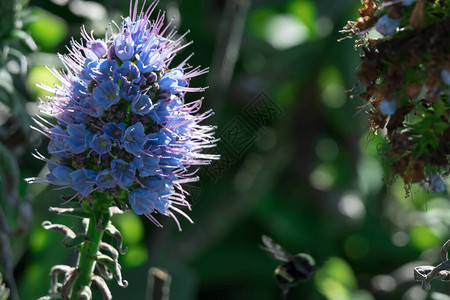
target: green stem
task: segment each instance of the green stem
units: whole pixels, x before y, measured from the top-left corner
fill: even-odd
[[[110,217],[108,208],[102,200],[98,198],[98,202],[94,204],[90,213],[89,223],[86,234],[88,238],[80,247],[79,259],[78,260],[77,269],[81,271],[72,288],[71,300],[77,300],[78,298],[77,292],[85,286],[90,286],[99,247],[101,241],[104,233],[104,229],[109,221]],[[98,223],[101,226],[97,226]]]

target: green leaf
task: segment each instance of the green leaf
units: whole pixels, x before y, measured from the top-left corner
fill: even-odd
[[[17,39],[17,40],[21,41],[26,48],[31,51],[36,51],[38,47],[37,46],[31,35],[30,35],[24,31],[19,29],[14,29],[11,34],[13,38]]]
[[[70,216],[80,218],[89,218],[90,216],[84,209],[80,208],[66,208],[50,207],[49,210],[50,212],[54,212],[60,215]]]
[[[97,263],[101,264],[108,268],[108,269],[113,275],[117,282],[120,286],[124,287],[128,286],[128,282],[127,281],[122,279],[121,268],[117,261],[114,260],[108,256],[103,254],[97,256],[96,261],[97,259]]]
[[[122,249],[123,243],[122,235],[121,234],[119,230],[110,222],[109,222],[107,227],[106,228],[105,232],[109,235],[115,238],[117,242],[118,249],[121,254],[125,254],[127,250],[127,247],[126,247]]]
[[[7,105],[9,108],[11,105],[11,99],[14,92],[13,84],[13,80],[10,74],[4,68],[0,68],[0,90],[2,93],[1,98],[0,96],[0,101]]]
[[[85,234],[78,234],[73,238],[69,238],[67,237],[62,240],[62,245],[65,247],[70,248],[77,247],[83,243],[84,241],[89,240],[89,237]]]

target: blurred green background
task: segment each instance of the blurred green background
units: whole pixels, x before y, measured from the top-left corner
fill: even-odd
[[[336,41],[343,36],[338,32],[349,20],[356,20],[360,2],[356,0],[288,0],[283,1],[255,0],[220,0],[198,1],[161,1],[159,8],[176,17],[175,24],[181,34],[190,29],[187,39],[195,42],[179,54],[179,61],[193,52],[192,65],[210,66],[210,74],[193,80],[192,86],[210,86],[205,95],[204,109],[213,108],[217,114],[207,122],[218,125],[217,136],[222,139],[214,153],[220,153],[223,159],[200,171],[201,181],[188,186],[193,204],[191,215],[195,225],[182,220],[183,231],[179,232],[172,220],[159,218],[165,226],[159,230],[148,219],[129,213],[116,217],[114,222],[122,232],[128,251],[120,260],[124,277],[130,284],[125,290],[113,282],[109,284],[115,299],[146,299],[147,271],[154,266],[167,270],[172,277],[170,300],[210,299],[279,299],[280,291],[273,277],[273,271],[279,263],[266,255],[259,247],[262,233],[268,235],[292,253],[307,252],[317,259],[319,268],[312,280],[301,284],[290,292],[288,299],[370,300],[375,299],[449,299],[450,285],[433,281],[431,293],[424,293],[413,279],[413,266],[439,264],[439,248],[449,238],[450,218],[449,194],[430,194],[422,187],[414,187],[407,198],[401,179],[388,188],[382,181],[385,171],[377,153],[383,143],[382,135],[369,137],[363,101],[346,90],[360,91],[356,77],[359,57],[352,40]],[[22,179],[45,173],[44,164],[30,155],[34,148],[45,155],[48,140],[29,128],[31,116],[37,113],[37,98],[46,96],[46,92],[35,87],[36,83],[52,84],[56,81],[44,65],[62,67],[55,53],[65,53],[71,37],[80,38],[79,28],[83,23],[99,37],[103,36],[108,23],[128,14],[128,1],[36,0],[24,1],[2,0],[0,44],[2,53],[0,69],[0,271],[12,289],[16,284],[20,299],[35,299],[46,294],[49,287],[48,271],[54,264],[75,264],[76,253],[61,246],[62,234],[44,231],[40,224],[45,220],[66,224],[75,229],[81,224],[48,213],[48,207],[61,205],[63,192],[41,184],[29,186]],[[187,100],[195,100],[197,95],[188,95]],[[101,299],[97,290],[93,299]]]

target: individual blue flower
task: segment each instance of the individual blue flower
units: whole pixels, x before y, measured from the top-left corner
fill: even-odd
[[[445,85],[450,85],[450,69],[444,68],[441,72],[441,78]]]
[[[135,43],[132,38],[131,34],[130,34],[128,29],[125,29],[125,32],[118,34],[114,41],[115,53],[120,60],[125,61],[126,61],[132,58],[134,54],[134,49]]]
[[[87,48],[93,52],[98,58],[101,58],[106,55],[107,51],[106,45],[104,41],[98,39],[96,40],[91,40],[87,42]]]
[[[180,161],[179,158],[175,157],[175,155],[173,155],[173,156],[161,158],[160,160],[160,164],[163,171],[166,172],[171,171],[175,169],[180,165]]]
[[[159,131],[161,132],[156,133],[152,133],[147,136],[147,142],[144,148],[148,148],[150,152],[157,154],[163,154],[166,148],[170,143],[172,141],[168,135],[164,132]]]
[[[388,100],[384,98],[380,103],[378,108],[383,115],[391,115],[395,113],[396,109],[396,100],[394,99]]]
[[[131,34],[134,41],[139,41],[143,40],[147,36],[148,36],[149,31],[148,30],[148,25],[145,19],[140,19],[133,21],[130,17],[126,17],[123,22],[127,25],[126,26]],[[142,44],[143,43],[137,43],[136,47],[136,51],[141,50]]]
[[[72,177],[70,175],[74,170],[66,166],[60,165],[59,163],[53,162],[49,164],[49,168],[50,172],[46,177],[49,183],[56,185],[62,186],[66,186],[71,185],[72,181]]]
[[[165,178],[161,176],[152,176],[147,179],[143,181],[143,184],[150,190],[157,193],[158,194],[158,198],[162,200],[165,199],[167,202],[167,198],[171,193],[171,181],[169,178]]]
[[[163,100],[159,100],[152,106],[151,110],[148,115],[152,120],[158,124],[163,124],[166,119],[164,118],[169,115],[166,110],[166,106],[164,105],[165,101]]]
[[[172,94],[176,94],[180,92],[180,87],[184,87],[188,84],[184,77],[183,70],[179,68],[176,68],[167,73],[162,76],[159,82],[159,85],[161,89],[165,89],[169,90]]]
[[[147,95],[142,95],[142,94],[135,97],[131,104],[131,111],[137,114],[142,115],[147,115],[150,111],[152,107],[152,103],[150,99]]]
[[[147,189],[142,188],[138,188],[129,193],[128,199],[134,212],[139,215],[144,215],[149,216],[156,209],[159,213],[167,214],[167,209],[168,203],[165,205],[158,201],[158,195],[156,192],[150,191]]]
[[[112,174],[111,170],[110,169],[106,169],[97,174],[96,183],[98,187],[105,189],[111,188],[117,185],[116,180]]]
[[[118,85],[111,81],[106,81],[97,86],[93,89],[93,97],[97,105],[101,108],[106,109],[115,104],[119,101],[120,98],[118,94],[119,90]]]
[[[78,99],[82,99],[86,97],[88,93],[87,90],[88,86],[86,82],[82,81],[78,76],[74,76],[70,78],[70,80],[72,85],[71,90],[71,92],[74,98]]]
[[[392,36],[396,31],[400,23],[400,19],[393,19],[388,17],[387,15],[383,15],[377,22],[375,26],[376,30],[380,33],[385,36]]]
[[[434,174],[429,180],[429,188],[432,192],[437,193],[442,193],[445,189],[445,184],[440,175],[438,174]]]
[[[60,114],[60,119],[59,117],[58,123],[63,126],[67,126],[68,124],[77,123],[83,123],[85,122],[88,115],[85,111],[73,111],[68,109]],[[81,107],[81,100],[80,103],[73,104],[77,109]]]
[[[97,133],[93,136],[91,144],[92,149],[98,153],[99,154],[105,154],[110,152],[112,147],[112,143],[110,139],[107,134],[101,134]]]
[[[164,65],[163,61],[164,57],[164,53],[160,49],[164,49],[164,44],[168,42],[164,39],[156,37],[152,37],[145,42],[142,46],[142,52],[137,55],[137,64],[143,74],[144,73],[155,71],[160,71]]]
[[[90,116],[97,118],[101,117],[104,113],[104,108],[101,108],[103,107],[97,105],[96,101],[93,96],[89,96],[85,98],[84,97],[83,101],[80,101],[80,110],[82,110],[82,111]]]
[[[96,67],[97,69],[98,63],[97,56],[91,51],[86,51],[86,59],[84,63],[85,64],[84,68],[82,68],[78,75],[78,77],[84,80],[89,81],[93,79],[92,74],[93,76],[93,71]]]
[[[107,80],[109,81],[112,76],[117,73],[116,69],[118,68],[118,64],[116,60],[101,59],[98,68],[98,70],[94,71],[94,76],[96,80],[102,81]],[[117,80],[114,82],[117,83],[118,75],[117,78],[112,78]]]
[[[127,101],[133,101],[140,93],[140,87],[137,85],[130,82],[125,81],[121,83],[120,90],[120,97]]]
[[[140,74],[140,72],[137,66],[133,63],[129,61],[125,61],[117,70],[117,73],[115,74],[119,74],[125,78],[126,80],[135,84],[139,83],[140,79],[141,79]]]
[[[124,134],[122,141],[123,146],[126,150],[128,152],[133,154],[137,154],[143,147],[147,139],[147,137],[145,133],[144,128],[141,122],[139,122],[127,128]]]
[[[118,141],[122,139],[124,134],[125,126],[123,123],[108,123],[104,125],[103,125],[102,129],[105,134],[105,135],[114,140]]]
[[[125,187],[129,186],[134,182],[135,176],[136,168],[133,163],[128,163],[124,161],[119,159],[116,159],[111,161],[111,172],[114,179],[119,185]]]
[[[69,145],[74,154],[79,154],[85,151],[89,146],[89,142],[92,137],[92,133],[87,129],[85,124],[69,124],[67,127],[68,138],[64,141]]]
[[[84,197],[88,196],[93,190],[95,184],[96,172],[92,170],[86,169],[82,168],[84,169],[73,171],[70,175],[72,179],[72,189],[73,189],[79,193]]]
[[[138,156],[133,159],[133,162],[137,169],[140,177],[146,177],[160,173],[160,160],[158,157],[154,156],[146,155],[142,155],[144,156]]]
[[[67,152],[68,152],[66,140],[67,132],[64,130],[59,126],[55,126],[49,130],[50,132],[50,138],[51,138],[50,142],[48,146],[48,151],[49,153],[58,157],[62,157],[66,156]]]

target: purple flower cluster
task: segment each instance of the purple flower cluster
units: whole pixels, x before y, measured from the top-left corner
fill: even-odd
[[[66,71],[58,71],[54,68],[48,68],[62,83],[53,87],[39,86],[55,94],[39,101],[41,111],[55,118],[58,124],[53,124],[38,116],[36,120],[39,131],[50,139],[48,150],[57,160],[50,160],[37,153],[37,157],[48,163],[50,172],[45,178],[30,178],[30,182],[46,182],[63,187],[69,187],[77,192],[72,198],[88,199],[97,192],[116,197],[126,197],[135,213],[145,215],[157,225],[162,226],[151,213],[158,213],[172,217],[179,224],[173,212],[178,212],[191,221],[177,206],[190,206],[185,198],[186,192],[180,184],[199,180],[187,169],[193,165],[204,165],[219,157],[201,153],[202,149],[214,146],[213,127],[198,124],[210,116],[213,112],[198,113],[203,99],[185,103],[185,92],[200,92],[205,89],[188,86],[191,78],[206,73],[208,69],[192,68],[187,65],[189,57],[176,67],[169,67],[176,53],[189,44],[182,44],[184,35],[175,39],[176,31],[167,32],[171,22],[164,27],[164,13],[159,13],[154,22],[149,19],[156,5],[156,1],[145,11],[137,13],[137,3],[130,5],[130,16],[122,20],[121,24],[114,23],[103,39],[97,39],[82,27],[82,41],[78,42],[73,40],[68,55],[59,55]]]

